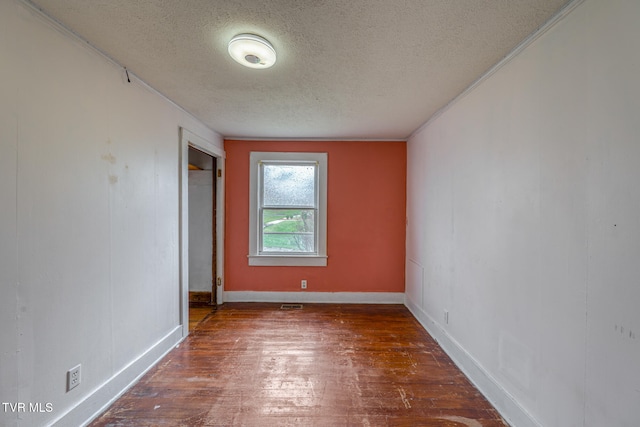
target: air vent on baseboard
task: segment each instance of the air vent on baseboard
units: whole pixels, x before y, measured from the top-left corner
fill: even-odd
[[[304,305],[300,304],[282,304],[280,308],[280,309],[285,310],[298,309],[302,309]]]

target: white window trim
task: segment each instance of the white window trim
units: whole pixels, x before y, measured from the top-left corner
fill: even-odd
[[[248,262],[250,266],[327,266],[327,260],[327,176],[327,153],[302,153],[280,152],[250,152],[250,201],[249,224],[249,247]],[[312,255],[303,254],[263,255],[259,253],[259,222],[258,212],[259,166],[261,161],[314,161],[318,163],[318,207],[317,230],[317,253]]]

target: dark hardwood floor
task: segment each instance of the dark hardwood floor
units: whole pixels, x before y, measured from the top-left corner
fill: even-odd
[[[205,305],[199,306],[189,306],[189,328],[190,334],[195,328],[195,327],[214,311],[214,307]]]
[[[359,426],[456,426],[471,427],[506,426],[500,416],[458,369],[403,305],[357,305],[305,304],[302,309],[282,309],[280,304],[226,303],[199,323],[186,340],[169,354],[99,418],[94,421],[91,426]]]

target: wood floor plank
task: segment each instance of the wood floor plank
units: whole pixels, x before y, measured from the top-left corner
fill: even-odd
[[[90,426],[327,426],[442,426],[489,427],[506,425],[497,412],[459,370],[403,305],[363,305],[305,304],[302,309],[282,310],[279,304],[253,303],[226,303],[195,326],[187,340],[169,354]]]
[[[215,309],[209,305],[195,306],[189,305],[189,331],[191,331]]]

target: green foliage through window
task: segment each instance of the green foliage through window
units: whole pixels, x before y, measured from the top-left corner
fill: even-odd
[[[263,209],[263,250],[268,251],[291,252],[313,252],[315,247],[314,234],[315,220],[314,209],[298,209],[294,210],[282,209]]]

